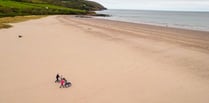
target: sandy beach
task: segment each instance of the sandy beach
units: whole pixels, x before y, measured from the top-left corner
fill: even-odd
[[[73,16],[58,16],[49,16],[44,18],[13,24],[12,28],[0,30],[0,76],[1,80],[0,91],[0,103],[209,103],[209,32],[205,32],[170,28],[138,24],[122,22],[91,18],[80,18]],[[68,88],[59,88],[60,84],[54,83],[57,72],[61,74],[68,80],[72,82],[72,86]],[[22,38],[18,38],[18,35],[22,35]]]

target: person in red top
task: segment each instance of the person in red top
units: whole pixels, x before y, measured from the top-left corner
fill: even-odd
[[[65,81],[64,79],[61,79],[61,80],[60,84],[61,82],[60,88],[64,88],[65,86],[64,87]]]

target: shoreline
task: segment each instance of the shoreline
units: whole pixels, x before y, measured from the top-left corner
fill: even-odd
[[[183,28],[175,26],[171,26],[164,24],[166,25],[159,25],[161,24],[157,25],[159,24],[144,23],[130,22],[132,21],[128,22],[130,21],[124,21],[114,20],[102,18],[95,18],[98,19],[103,19],[112,21],[121,22],[130,23],[142,25],[152,26],[166,28],[174,29],[183,30],[189,31],[200,32],[204,32],[209,33],[209,31],[197,29],[185,28]]]
[[[182,28],[178,27],[180,28],[176,27],[169,26],[163,25],[165,26],[161,25],[156,25],[158,24],[154,25],[156,24],[142,23],[133,22],[125,21],[120,20],[122,21],[118,20],[114,20],[108,19],[97,17],[93,17],[91,18],[105,20],[109,21],[118,22],[127,23],[134,24],[138,25],[136,24],[140,25],[145,26],[149,27],[147,26],[152,26],[160,28],[164,28],[173,29],[185,31],[201,32],[209,33],[209,31],[200,30],[196,29],[191,29],[187,28],[189,29],[185,28]]]
[[[0,30],[0,58],[0,77],[2,80],[0,91],[0,103],[29,103],[33,102],[40,103],[55,103],[59,102],[68,103],[107,103],[111,102],[120,103],[169,103],[173,102],[178,103],[202,103],[209,102],[208,98],[209,94],[209,52],[208,54],[209,38],[208,33],[172,29],[143,25],[105,20],[100,20],[92,18],[78,18],[74,16],[68,16],[59,15],[55,16],[49,16],[39,19],[22,22],[18,23],[14,23],[12,28]],[[68,88],[59,88],[60,84],[54,83],[57,72],[71,82],[72,86]],[[21,39],[17,36],[21,34]]]
[[[112,27],[112,29],[118,30],[124,32],[126,32],[126,27],[129,28],[128,24],[129,25],[133,25],[132,26],[133,29],[127,30],[128,32],[126,33],[132,34],[136,36],[141,36],[148,37],[153,36],[149,39],[156,39],[163,40],[165,41],[178,43],[193,47],[195,47],[207,52],[209,51],[209,42],[207,42],[209,39],[209,32],[205,31],[193,30],[184,29],[180,28],[176,28],[160,26],[145,24],[136,23],[121,21],[112,20],[96,18],[81,18],[82,21],[82,19],[87,20],[91,21],[89,22],[84,22],[86,23],[86,24],[94,26],[90,22],[98,22],[101,24],[97,25],[98,27],[101,26],[108,26],[106,25],[100,25],[109,23],[114,25],[112,26],[118,25],[123,26],[120,28],[116,28]],[[146,34],[150,33],[152,35],[148,36],[150,35],[140,35],[139,31],[143,34],[143,33]],[[136,29],[142,29],[141,31],[139,30],[137,31]],[[177,36],[178,40],[174,38],[176,38]],[[68,17],[72,17],[74,16],[70,16]],[[120,29],[123,27],[124,29]],[[199,44],[197,43],[201,43],[202,44]],[[67,16],[64,17],[67,18]],[[196,42],[194,43],[192,42]],[[132,30],[134,31],[131,31]],[[155,34],[157,35],[154,35]],[[161,36],[163,37],[160,37]],[[175,39],[172,39],[173,38]],[[176,40],[178,41],[175,41]]]
[[[183,11],[185,12],[177,11],[162,11],[142,10],[131,10],[109,9],[111,10],[102,11],[98,11],[98,13],[101,13],[113,15],[114,16],[107,18],[103,18],[105,19],[112,20],[129,22],[133,23],[146,24],[150,25],[163,26],[167,27],[183,29],[190,30],[204,31],[209,32],[208,27],[209,29],[209,24],[203,21],[208,21],[207,17],[206,19],[205,17],[209,16],[209,13],[207,12]]]
[[[177,26],[173,26],[165,24],[164,25],[156,24],[152,23],[154,24],[150,23],[144,23],[136,22],[128,21],[124,21],[120,20],[122,21],[118,20],[115,20],[102,18],[98,17],[100,18],[95,17],[95,19],[101,19],[113,21],[120,22],[130,23],[142,25],[153,26],[167,28],[175,29],[184,30],[195,31],[200,32],[204,32],[208,33],[209,31],[209,30],[196,29],[188,28],[182,28]]]

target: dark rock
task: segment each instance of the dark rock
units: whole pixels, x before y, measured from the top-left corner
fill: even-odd
[[[110,17],[112,15],[106,14],[94,14],[90,16],[95,16],[106,17]]]
[[[22,38],[23,36],[22,35],[18,35],[18,38]]]

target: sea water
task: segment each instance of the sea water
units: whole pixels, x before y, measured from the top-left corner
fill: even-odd
[[[157,11],[139,10],[106,10],[102,11],[97,11],[97,13],[108,14],[112,16],[108,17],[99,17],[101,18],[105,18],[105,19],[121,21],[137,23],[148,24],[160,26],[172,27],[185,29],[198,30],[205,31],[209,31],[209,12],[201,12],[183,11]]]

